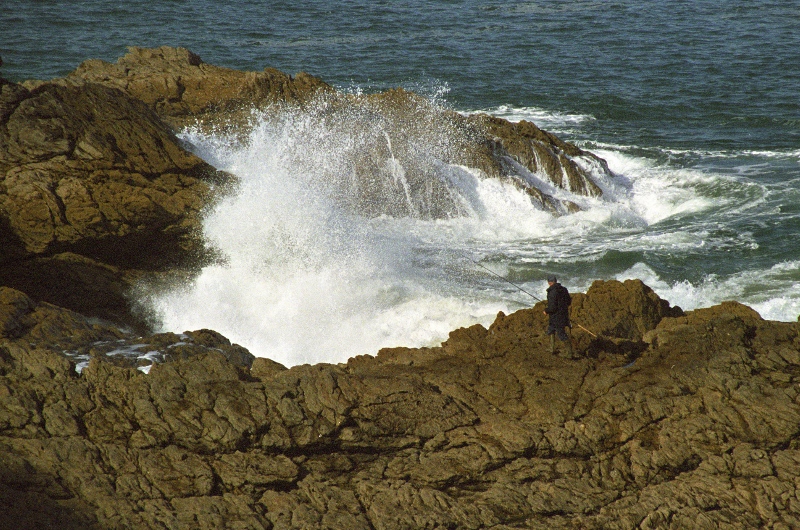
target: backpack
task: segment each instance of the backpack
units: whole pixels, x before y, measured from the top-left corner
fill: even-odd
[[[567,307],[571,306],[571,296],[567,288],[562,286],[561,285],[561,290],[562,300],[565,302]]]

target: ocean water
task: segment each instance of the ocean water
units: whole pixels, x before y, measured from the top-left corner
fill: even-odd
[[[375,354],[380,347],[439,344],[453,328],[492,321],[498,312],[529,306],[536,301],[495,275],[506,277],[537,297],[544,297],[544,276],[554,272],[571,291],[585,291],[594,280],[640,278],[671,304],[690,310],[733,299],[746,303],[771,320],[796,321],[800,312],[800,6],[795,2],[759,0],[646,2],[623,1],[525,2],[252,2],[166,1],[148,5],[94,0],[73,3],[11,0],[0,11],[0,74],[15,81],[63,76],[90,57],[114,61],[130,46],[185,46],[213,64],[246,70],[274,67],[292,74],[304,70],[345,91],[367,93],[402,86],[461,113],[485,112],[514,121],[526,119],[604,158],[616,177],[602,180],[603,198],[568,197],[584,208],[577,214],[557,218],[536,209],[523,195],[468,168],[450,168],[454,189],[467,207],[464,217],[429,222],[414,216],[370,218],[343,209],[330,183],[346,178],[351,150],[367,141],[359,122],[321,123],[314,108],[277,119],[259,118],[247,143],[190,130],[181,133],[208,162],[239,175],[243,185],[206,215],[204,236],[226,259],[185,284],[135,293],[165,331],[212,328],[253,351],[288,365],[310,362],[340,362],[356,354]],[[402,183],[403,169],[387,159],[386,176],[395,186]],[[439,143],[446,131],[433,131],[419,142]],[[420,156],[436,157],[436,149],[420,149]]]

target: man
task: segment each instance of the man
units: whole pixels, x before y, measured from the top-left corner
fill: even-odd
[[[567,289],[558,282],[556,276],[549,276],[547,279],[549,286],[547,290],[547,306],[544,312],[549,316],[549,323],[546,334],[550,335],[551,353],[556,354],[555,337],[557,334],[559,339],[566,343],[567,355],[568,358],[574,358],[573,349],[565,328],[571,328],[569,317],[569,307],[571,303],[571,297]]]

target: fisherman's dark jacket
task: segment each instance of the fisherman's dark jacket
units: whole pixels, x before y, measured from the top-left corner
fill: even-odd
[[[562,328],[570,326],[569,315],[569,307],[571,303],[571,297],[567,289],[559,283],[555,283],[547,289],[547,307],[545,311],[549,316],[549,325],[555,328]]]

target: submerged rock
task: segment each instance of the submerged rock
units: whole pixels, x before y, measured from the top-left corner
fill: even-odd
[[[800,364],[799,324],[764,321],[752,310],[734,302],[685,313],[657,297],[641,282],[597,282],[584,294],[576,293],[572,316],[588,331],[572,331],[583,359],[571,361],[549,354],[542,304],[510,315],[499,314],[492,326],[455,330],[439,348],[390,348],[337,365],[283,367],[261,358],[249,369],[212,350],[226,339],[204,330],[193,337],[213,349],[153,365],[148,374],[94,357],[80,375],[60,352],[28,342],[25,321],[37,307],[20,293],[0,291],[0,400],[0,523],[81,528],[213,527],[218,528],[513,528],[797,527],[800,523],[795,505],[800,458],[797,368]],[[620,344],[636,344],[636,349],[621,351]]]

